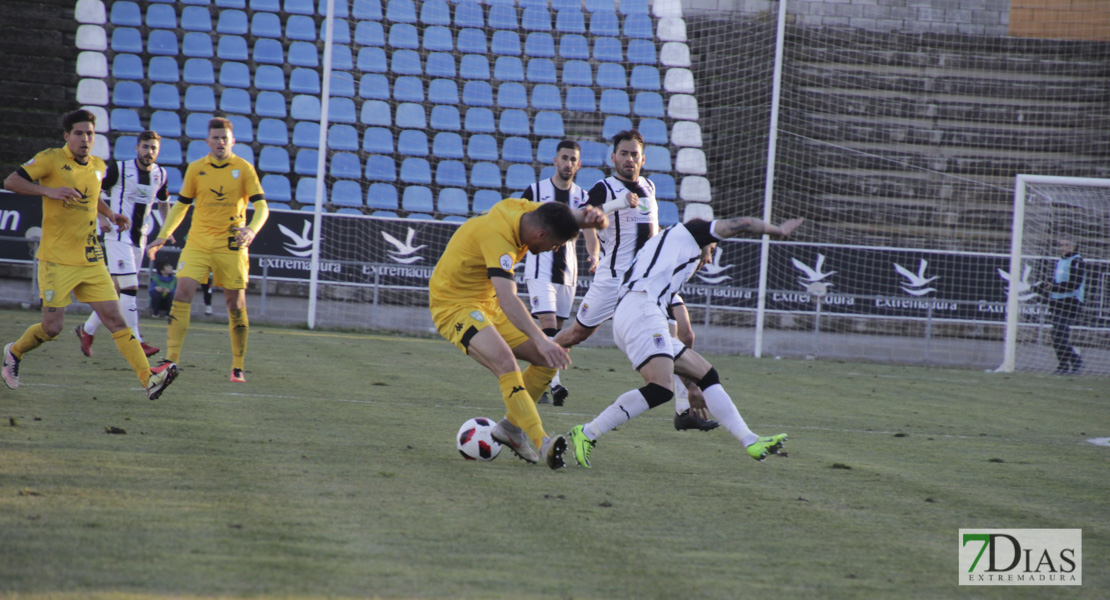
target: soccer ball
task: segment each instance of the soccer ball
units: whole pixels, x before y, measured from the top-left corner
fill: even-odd
[[[482,417],[468,419],[460,428],[456,437],[458,451],[466,460],[473,460],[490,461],[497,457],[501,450],[501,444],[492,438],[491,432],[495,425],[495,421]]]

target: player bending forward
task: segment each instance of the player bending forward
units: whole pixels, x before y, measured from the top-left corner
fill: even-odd
[[[786,433],[762,438],[750,430],[730,397],[720,384],[718,373],[706,359],[671,336],[668,329],[667,308],[682,285],[706,262],[718,240],[745,235],[787,236],[802,223],[802,218],[792,219],[776,226],[755,218],[742,218],[708,221],[697,219],[670,227],[648,241],[637,254],[620,289],[618,302],[614,315],[613,333],[615,341],[644,379],[645,386],[625,393],[588,423],[574,427],[569,434],[578,464],[590,468],[590,453],[600,437],[648,410],[672,400],[674,374],[694,380],[702,391],[707,407],[723,426],[746,447],[749,455],[759,461],[780,450],[787,438]]]

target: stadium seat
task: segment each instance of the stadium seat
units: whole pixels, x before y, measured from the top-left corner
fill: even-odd
[[[332,96],[329,100],[328,106],[329,120],[333,123],[348,123],[353,124],[357,123],[356,110],[354,101],[348,98],[338,97]]]
[[[659,61],[664,67],[672,67],[691,68],[690,50],[687,44],[680,42],[665,42],[662,46],[660,54]]]
[[[608,145],[600,142],[589,140],[584,140],[579,142],[581,150],[580,156],[581,164],[585,167],[600,167],[604,166],[609,153],[609,149]]]
[[[432,26],[447,26],[451,24],[451,13],[448,4],[443,0],[425,0],[422,5],[420,13],[420,22],[425,25]]]
[[[250,117],[239,115],[229,115],[227,117],[232,124],[235,137],[237,143],[249,144],[253,142],[254,138],[253,125]]]
[[[601,112],[606,114],[627,115],[631,114],[630,100],[628,94],[624,90],[614,89],[606,89],[602,91],[599,102],[599,108]]]
[[[556,56],[554,39],[550,33],[544,32],[533,32],[528,34],[525,40],[524,49],[525,55],[535,58],[553,58]]]
[[[208,131],[207,126],[210,119],[214,117],[213,114],[194,112],[190,112],[186,118],[184,129],[184,136],[191,139],[203,139],[207,137]]]
[[[270,146],[264,146],[260,151],[258,163],[258,168],[264,172],[282,174],[288,173],[291,169],[289,155],[285,148]],[[264,187],[268,194],[269,190]]]
[[[351,97],[355,96],[355,88],[353,76],[350,72],[341,72],[333,71],[330,76],[329,88],[331,96],[346,97]]]
[[[316,175],[319,157],[319,151],[315,149],[300,149],[295,156],[293,169],[294,173],[301,175]]]
[[[358,134],[354,126],[344,124],[334,124],[329,127],[327,144],[330,149],[342,151],[358,151],[360,147],[358,138]]]
[[[549,165],[541,168],[540,173],[538,180],[540,181],[544,180],[549,179],[554,176],[555,172],[555,168]]]
[[[262,186],[268,201],[269,208],[275,209],[275,202],[288,202],[292,200],[291,188],[288,180],[285,176],[277,174],[267,174],[262,176],[261,181]]]
[[[676,187],[674,178],[670,174],[660,173],[652,173],[649,178],[655,184],[656,190],[655,195],[657,199],[675,200],[676,196]]]
[[[621,32],[625,38],[638,38],[651,40],[654,36],[654,31],[650,16],[646,14],[633,14],[625,17]]]
[[[619,132],[632,129],[632,124],[631,119],[621,116],[607,116],[604,121],[602,131],[602,137],[607,140],[611,139]]]
[[[582,4],[581,0],[551,0],[552,9],[558,11],[572,8],[578,10],[582,9]]]
[[[493,99],[492,88],[488,82],[482,81],[467,81],[464,85],[462,95],[462,103],[469,106],[488,107],[493,106]]]
[[[598,67],[596,81],[598,86],[604,88],[623,88],[627,87],[626,71],[622,65],[614,63],[601,63]]]
[[[214,49],[211,36],[206,33],[192,32],[187,32],[184,36],[182,44],[182,54],[187,57],[194,58],[212,58],[214,55]]]
[[[586,0],[585,6],[587,11],[588,12],[592,13],[608,11],[614,11],[614,4],[613,0]]]
[[[513,56],[522,56],[522,48],[519,35],[514,31],[497,30],[493,34],[490,43],[490,50],[494,55]]]
[[[364,47],[359,50],[356,64],[359,71],[368,72],[383,73],[387,72],[387,68],[388,62],[383,48],[375,47]]]
[[[293,69],[289,77],[288,90],[297,94],[303,94],[318,95],[321,90],[320,76],[318,70],[299,67]]]
[[[495,61],[493,74],[493,78],[503,81],[510,81],[519,82],[524,80],[524,71],[523,64],[520,58],[509,56],[499,56]]]
[[[453,160],[442,160],[437,163],[435,181],[436,185],[443,187],[463,187],[467,186],[466,170],[464,165],[461,161]]]
[[[620,5],[620,13],[624,15],[630,15],[634,14],[645,15],[649,14],[648,0],[621,0]]]
[[[475,54],[467,54],[462,56],[459,66],[459,77],[463,79],[467,79],[486,80],[490,79],[491,73],[489,62],[486,56]]]
[[[497,164],[490,162],[479,162],[472,165],[470,180],[472,186],[486,188],[501,188],[501,172]]]
[[[410,23],[417,23],[417,17],[414,3],[410,0],[387,0],[386,11],[386,19],[391,22]]]
[[[364,132],[363,139],[362,150],[369,153],[384,154],[390,154],[394,153],[394,137],[390,129],[383,127],[367,127]]]
[[[508,135],[530,135],[530,125],[528,116],[525,111],[517,109],[507,109],[502,111],[499,120],[498,132]]]
[[[689,69],[681,68],[671,68],[666,71],[663,82],[663,88],[668,92],[675,94],[693,94],[695,90],[693,74]]]
[[[179,50],[177,37],[175,31],[165,30],[152,30],[149,34],[147,42],[147,52],[152,55],[169,56],[176,56]]]
[[[440,132],[435,134],[432,145],[432,155],[438,158],[461,159],[465,155],[461,136],[457,133],[451,132]]]
[[[342,180],[333,182],[330,199],[331,203],[338,206],[355,207],[363,207],[363,195],[361,186],[358,181]],[[359,177],[357,173],[355,177]]]
[[[547,138],[539,140],[536,150],[536,156],[540,163],[548,159],[553,158],[557,155],[557,150],[558,144],[563,140],[554,138]],[[546,178],[541,175],[540,179]]]
[[[420,55],[414,50],[395,50],[392,55],[392,59],[390,65],[390,70],[394,73],[400,75],[421,75],[423,70],[421,66]]]
[[[186,162],[191,163],[205,156],[210,152],[206,144],[203,140],[194,140],[189,143],[186,155]]]
[[[667,148],[660,146],[648,146],[644,148],[645,162],[643,168],[646,170],[656,172],[666,172],[672,170],[671,154]]]
[[[364,102],[360,111],[360,123],[371,126],[383,126],[388,127],[392,125],[392,113],[390,107],[385,101],[379,100],[369,100]]]
[[[336,46],[345,46],[351,43],[350,25],[347,21],[336,16],[333,26],[333,48]],[[319,34],[318,39],[323,42],[326,38],[327,30],[326,21],[321,21],[319,28]]]
[[[400,218],[396,212],[390,211],[375,211],[369,215],[373,218],[390,219],[396,219]]]
[[[294,67],[304,67],[316,69],[320,63],[320,59],[319,54],[315,45],[308,42],[297,41],[299,42],[292,42],[289,47],[287,62]],[[276,42],[276,40],[264,40],[271,42]]]
[[[636,65],[632,70],[629,81],[630,88],[641,90],[657,90],[661,89],[659,72],[657,68],[653,66],[643,65]]]
[[[223,35],[240,36],[247,35],[250,29],[247,14],[241,10],[225,10],[219,11],[219,16],[217,21],[216,32]]]
[[[450,79],[437,78],[432,80],[429,84],[428,93],[428,101],[434,104],[449,104],[454,105],[459,103],[459,93],[457,83]]]
[[[185,61],[183,77],[184,82],[189,84],[210,85],[215,84],[215,73],[211,61],[203,58],[190,58]]]
[[[422,131],[406,129],[399,132],[397,140],[397,152],[402,155],[409,156],[426,157],[430,151],[426,134]]]
[[[398,23],[392,25],[389,30],[388,45],[393,48],[415,50],[420,48],[420,40],[414,25],[405,23]]]
[[[284,0],[283,5],[283,12],[290,14],[306,15],[310,16],[314,14],[314,5],[313,0]],[[334,14],[335,18],[344,18],[347,16],[346,7],[346,2],[342,0],[335,1]],[[321,2],[320,15],[325,17],[327,2]]]
[[[468,199],[465,190],[455,187],[449,187],[440,189],[437,201],[437,210],[440,214],[465,216],[469,214],[469,210]]]
[[[459,28],[485,28],[485,23],[484,11],[481,4],[473,0],[462,0],[455,6],[454,19],[454,25]]]
[[[301,15],[293,15],[288,17],[285,26],[285,37],[290,40],[315,42],[317,38],[316,26],[312,17]]]
[[[429,124],[433,129],[449,131],[457,131],[461,130],[461,117],[458,108],[452,105],[437,105],[432,107],[429,117]]]
[[[107,23],[107,14],[104,3],[100,0],[79,0],[75,3],[74,10],[74,18],[78,23],[85,24],[103,25]]]
[[[590,57],[590,50],[588,41],[584,36],[577,34],[568,34],[561,37],[559,45],[559,56],[568,60],[588,60]]]
[[[592,68],[588,62],[583,60],[568,60],[563,64],[562,79],[564,86],[592,86],[594,82]]]
[[[538,110],[549,110],[558,111],[562,109],[562,98],[558,87],[548,84],[540,84],[533,87],[531,99],[531,106]]]
[[[267,12],[276,13],[281,11],[281,0],[249,0],[249,7],[252,12]]]
[[[221,36],[217,44],[216,55],[219,59],[227,61],[239,61],[244,62],[249,59],[247,43],[245,38],[229,35]]]
[[[493,133],[495,130],[495,123],[493,113],[489,108],[479,107],[467,109],[464,124],[464,128],[467,132],[474,133]]]
[[[111,97],[113,105],[122,107],[135,108],[141,108],[145,106],[145,96],[141,84],[133,81],[118,81],[113,88]]]
[[[373,183],[368,187],[366,195],[366,207],[379,210],[396,210],[399,208],[397,191],[395,186],[385,183]]]
[[[687,42],[687,37],[685,21],[682,17],[665,17],[659,19],[658,24],[657,37],[664,42],[679,42],[683,43]]]
[[[570,111],[589,112],[594,112],[597,110],[596,99],[593,90],[587,87],[572,87],[567,90],[565,101],[565,108]]]
[[[141,27],[143,24],[141,12],[139,5],[134,2],[118,0],[112,4],[111,10],[109,14],[109,22],[113,25],[117,26],[136,27]]]
[[[356,26],[354,38],[354,42],[361,46],[384,46],[386,41],[383,27],[381,23],[376,21],[360,21]]]
[[[675,161],[675,169],[678,173],[694,175],[705,175],[707,172],[707,163],[705,153],[701,149],[693,148],[682,148],[678,150]]]
[[[178,83],[180,79],[177,60],[167,56],[157,56],[151,58],[148,67],[148,77],[152,82],[169,83]]]
[[[163,83],[160,83],[150,86],[148,104],[151,108],[163,110],[177,110],[181,108],[181,100],[177,86]]]
[[[683,212],[683,222],[688,222],[693,219],[699,219],[707,221],[711,221],[715,218],[713,208],[709,205],[704,203],[688,202]]]
[[[659,227],[668,227],[679,222],[680,218],[677,206],[674,202],[666,200],[657,200]]]
[[[146,19],[145,19],[147,27],[151,28],[166,29],[175,29],[178,27],[177,16],[173,7],[163,4],[152,4],[147,7]],[[118,5],[122,2],[117,2],[113,4],[113,9]]]
[[[501,84],[498,89],[497,105],[502,108],[527,108],[528,103],[527,94],[523,84],[514,82],[507,82]]]
[[[243,9],[247,8],[247,4],[246,0],[214,0],[215,6],[219,8]],[[192,0],[185,0],[186,3],[192,3]]]
[[[256,96],[255,109],[256,114],[261,117],[268,117],[284,119],[287,115],[285,98],[279,93],[263,91]]]
[[[139,133],[145,129],[140,120],[138,112],[134,110],[125,108],[116,108],[111,111],[110,118],[110,125],[112,129],[117,132],[132,133]]]
[[[136,151],[137,136],[118,136],[115,141],[112,155],[115,160],[131,160],[137,157]]]
[[[526,74],[526,79],[530,82],[548,84],[553,84],[557,82],[556,68],[553,60],[544,58],[534,58],[528,62]]]
[[[380,0],[352,0],[351,16],[357,19],[381,21],[383,18],[383,13]]]
[[[655,46],[652,41],[640,39],[634,39],[628,41],[627,58],[629,63],[654,66],[656,63],[656,55]]]
[[[113,58],[111,71],[112,77],[118,80],[140,80],[144,79],[144,70],[142,60],[138,55],[130,54],[118,54]]]
[[[397,127],[415,129],[426,129],[426,114],[425,109],[422,105],[414,103],[403,103],[396,106],[395,123]]]
[[[333,178],[342,179],[361,179],[362,169],[358,156],[355,154],[347,152],[336,152],[330,157],[329,164],[329,173]],[[360,205],[362,201],[362,194],[360,189],[358,195]]]
[[[623,62],[623,53],[620,40],[613,37],[598,37],[594,39],[593,52],[593,58],[598,61],[619,63]]]
[[[552,28],[552,20],[551,15],[546,7],[531,6],[523,8],[520,21],[521,29],[528,31],[534,31],[549,32]]]
[[[517,16],[516,8],[512,5],[494,4],[489,9],[487,16],[487,24],[489,28],[497,30],[515,30],[519,28],[519,22]]]
[[[664,117],[663,97],[657,92],[646,92],[638,92],[635,97],[633,111],[637,115],[643,117],[661,118]]]
[[[397,180],[397,173],[396,164],[392,157],[378,155],[368,156],[366,162],[365,179],[372,181],[383,181],[392,182]]]
[[[219,77],[220,86],[238,88],[251,88],[251,80],[250,69],[245,63],[233,62],[224,62],[221,66]]]
[[[457,75],[456,64],[454,56],[448,52],[432,52],[427,55],[425,65],[425,74],[431,77],[439,77],[451,79],[455,79]]]
[[[560,32],[572,34],[581,34],[586,33],[585,21],[583,12],[577,8],[570,8],[557,11],[555,21],[555,30]]]
[[[484,213],[489,211],[492,207],[503,199],[500,193],[496,191],[486,189],[484,190],[478,190],[474,193],[473,202],[473,213]]]
[[[302,206],[301,210],[312,210],[317,200],[317,177],[301,177],[297,183],[294,195],[294,199],[299,203],[307,206]],[[326,196],[320,199],[320,203],[327,203]]]
[[[403,160],[400,170],[400,178],[402,182],[411,184],[424,185],[430,185],[432,181],[431,169],[429,163],[425,158],[411,157]]]
[[[257,141],[263,144],[282,146],[288,145],[289,141],[288,127],[284,121],[271,118],[264,118],[259,121],[257,135]]]
[[[182,136],[182,127],[180,118],[176,112],[168,111],[156,111],[151,115],[150,124],[150,129],[157,132],[164,138],[178,138]]]
[[[452,52],[454,49],[454,41],[450,30],[446,26],[436,25],[425,28],[423,32],[422,45],[425,50],[430,51]]]
[[[504,161],[519,163],[533,163],[533,155],[531,143],[527,138],[521,137],[509,137],[504,140],[502,148],[502,157]]]
[[[565,135],[564,123],[562,117],[559,112],[536,112],[533,123],[533,133],[538,136],[563,138]]]
[[[576,176],[576,180],[584,189],[588,190],[594,184],[599,181],[603,180],[606,176],[600,169],[592,167],[587,168],[581,168]]]
[[[351,50],[348,46],[336,44],[332,46],[332,67],[333,71],[351,71],[354,67],[354,63]]]
[[[117,53],[121,52],[125,53],[140,54],[143,52],[143,42],[141,33],[138,29],[123,27],[116,27],[112,33],[110,46],[112,51]]]
[[[640,132],[646,144],[666,145],[669,143],[667,130],[665,124],[662,120],[654,118],[645,118],[640,120],[637,128]]]
[[[424,88],[420,78],[409,76],[403,76],[395,79],[393,89],[393,97],[396,102],[414,102],[421,103],[425,101]]]
[[[470,136],[467,146],[467,158],[473,161],[495,161],[499,159],[499,154],[496,140],[492,135],[484,134],[476,134]]]
[[[484,31],[476,28],[466,28],[459,31],[456,40],[456,47],[459,52],[467,54],[475,54],[479,55],[487,53],[487,38]]]
[[[270,12],[255,12],[251,18],[250,33],[254,38],[282,38],[282,30],[280,17],[276,13]]]
[[[378,74],[367,74],[362,76],[359,83],[359,96],[364,99],[381,100],[387,100],[391,98],[391,93],[388,79],[384,75]]]
[[[505,186],[515,191],[522,190],[537,180],[535,170],[531,165],[519,164],[511,164],[506,168],[505,179]]]
[[[303,95],[298,95],[293,97],[290,106],[290,116],[296,120],[319,121],[321,107],[320,100],[317,96]]]
[[[306,148],[319,149],[319,144],[320,128],[319,123],[310,121],[300,121],[295,123],[292,136],[292,144],[300,148]]]
[[[615,12],[611,8],[607,11],[594,12],[591,16],[589,28],[589,33],[593,36],[598,37],[605,36],[614,38],[620,35],[620,23]]]
[[[672,131],[672,138],[675,145],[682,147],[702,147],[702,136],[700,127],[697,123],[688,121],[679,121],[674,124]]]

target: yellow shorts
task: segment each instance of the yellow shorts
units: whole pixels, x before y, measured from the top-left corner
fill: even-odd
[[[210,252],[191,248],[187,243],[179,257],[177,268],[177,276],[190,278],[200,283],[207,283],[210,272],[213,277],[213,286],[227,290],[238,290],[247,288],[249,269],[249,256],[245,253]]]
[[[433,322],[441,335],[465,353],[472,337],[481,330],[489,326],[493,325],[511,349],[528,341],[528,337],[509,321],[496,302],[488,303],[453,304],[443,306],[432,306]]]
[[[45,307],[62,308],[71,304],[71,291],[78,301],[87,303],[118,300],[118,295],[104,262],[100,262],[87,266],[75,266],[39,261],[38,266],[38,280],[41,298]]]

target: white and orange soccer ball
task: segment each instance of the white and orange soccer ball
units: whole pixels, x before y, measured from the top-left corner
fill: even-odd
[[[501,450],[501,444],[492,438],[491,433],[496,424],[494,420],[482,417],[468,419],[460,428],[456,438],[457,448],[462,456],[468,460],[490,461],[497,457]]]

